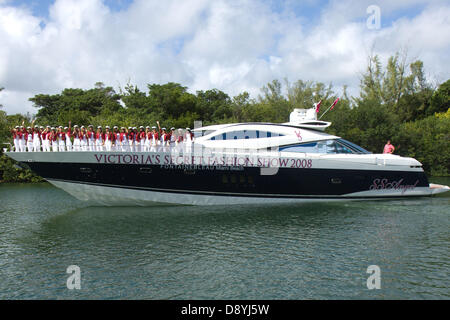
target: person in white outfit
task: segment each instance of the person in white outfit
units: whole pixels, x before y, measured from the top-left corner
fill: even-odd
[[[159,135],[156,129],[156,126],[152,126],[151,139],[151,145],[150,150],[151,152],[155,152],[157,151],[157,147],[159,143]]]
[[[103,144],[105,139],[104,138],[104,134],[101,126],[98,126],[97,128],[97,132],[95,136],[95,150],[98,151],[103,151]]]
[[[88,132],[87,132],[88,150],[91,151],[95,151],[95,133],[92,125],[89,125]]]
[[[65,141],[66,150],[68,151],[72,151],[73,144],[72,143],[72,134],[71,121],[69,121],[69,127],[65,127],[64,129]]]
[[[114,126],[113,129],[114,138],[113,145],[113,151],[121,151],[121,147],[120,134],[118,126]]]
[[[57,136],[58,148],[59,152],[63,152],[66,151],[65,139],[66,141],[65,133],[62,126],[60,126],[58,127]]]
[[[53,152],[58,152],[59,144],[58,138],[58,134],[55,127],[52,127],[51,130],[51,147]]]
[[[104,149],[107,151],[112,151],[112,147],[114,136],[112,132],[110,131],[110,127],[108,126],[107,125],[105,129],[106,131],[104,135]]]
[[[121,151],[124,152],[128,151],[128,147],[129,148],[127,137],[128,139],[128,133],[126,128],[122,126],[120,136]]]
[[[80,142],[81,150],[84,151],[88,151],[88,141],[86,128],[83,126],[81,126],[80,138]]]
[[[19,152],[20,151],[19,142],[19,126],[16,126],[15,128],[11,130],[13,138],[14,146],[14,150],[15,152]]]
[[[51,136],[51,127],[49,126],[47,126],[43,132],[41,134],[42,145],[43,151],[48,152],[52,151],[51,150],[50,148],[51,142],[50,143]]]
[[[19,131],[19,148],[20,152],[25,152],[26,150],[26,142],[25,138],[26,132],[25,128],[22,126],[20,126]]]
[[[137,132],[137,134],[136,141],[139,145],[136,151],[143,152],[145,148],[145,145],[146,133],[143,126],[140,126],[139,132]]]
[[[127,136],[128,143],[129,147],[128,146],[128,151],[133,152],[134,152],[135,148],[134,150],[135,145],[134,144],[135,136],[134,129],[132,127],[128,127]]]
[[[171,148],[175,147],[177,139],[176,132],[175,133],[175,129],[173,126],[170,130],[169,137],[169,144]]]
[[[40,152],[41,150],[41,136],[43,129],[42,125],[41,127],[40,127],[36,125],[33,132],[33,151],[36,152]]]
[[[187,153],[190,153],[192,149],[192,144],[194,140],[193,134],[192,133],[190,129],[191,128],[186,128],[186,131],[184,137],[185,149]]]
[[[81,151],[81,141],[80,136],[81,138],[81,133],[79,129],[78,125],[76,125],[74,126],[73,137],[73,151]]]
[[[144,147],[143,151],[148,152],[150,151],[151,143],[152,134],[148,125],[146,128],[144,142]]]
[[[27,127],[27,131],[25,136],[26,144],[28,152],[32,152],[34,148],[33,143],[33,129],[31,127]]]

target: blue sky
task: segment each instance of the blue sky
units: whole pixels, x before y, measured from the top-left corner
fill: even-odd
[[[291,83],[300,79],[332,83],[339,94],[343,85],[348,85],[350,94],[357,95],[361,72],[365,71],[368,53],[378,54],[384,62],[398,50],[408,51],[407,61],[422,59],[429,80],[437,84],[449,79],[450,69],[448,62],[450,45],[450,3],[445,0],[380,0],[376,1],[328,0],[182,0],[0,0],[0,87],[6,87],[0,94],[0,102],[8,113],[35,112],[28,98],[38,93],[56,93],[67,87],[91,88],[96,81],[101,81],[118,89],[129,81],[144,90],[147,83],[180,82],[192,91],[218,88],[232,96],[246,90],[255,98],[259,95],[261,87],[271,80],[288,78]],[[367,27],[367,7],[376,4],[381,12],[381,28],[375,30]]]
[[[49,7],[54,4],[55,0],[12,0],[9,4],[13,6],[20,7],[27,7],[32,11],[33,15],[48,18],[49,11]],[[103,0],[104,4],[108,6],[112,11],[126,10],[133,0]]]

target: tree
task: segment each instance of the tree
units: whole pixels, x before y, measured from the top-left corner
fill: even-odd
[[[334,95],[331,82],[328,86],[320,82],[307,81],[299,80],[292,85],[286,80],[287,88],[287,94],[288,100],[291,108],[290,112],[295,108],[311,108],[314,104],[320,100],[322,100],[324,106]]]
[[[360,86],[360,97],[355,101],[359,102],[358,101],[366,99],[370,100],[375,101],[381,104],[383,100],[382,96],[382,80],[384,76],[384,72],[382,70],[382,66],[378,56],[376,55],[370,55],[368,58],[368,64],[367,68],[366,73],[362,75]]]
[[[197,102],[196,109],[197,113],[201,115],[201,120],[206,123],[210,123],[214,121],[219,122],[229,119],[233,116],[232,102],[229,96],[225,93],[217,89],[211,89],[213,90],[201,91],[197,91]]]
[[[430,108],[427,111],[427,115],[431,115],[438,112],[445,112],[449,109],[450,105],[450,79],[443,83],[442,83],[432,96]]]
[[[0,143],[6,142],[7,137],[8,139],[9,134],[9,130],[8,125],[6,112],[2,110],[0,110]],[[0,92],[4,90],[4,88],[2,87],[0,87]],[[4,107],[2,106],[4,105],[0,104],[0,109]],[[0,147],[3,148],[3,146]]]
[[[233,118],[234,118],[236,122],[243,122],[243,111],[249,106],[250,102],[250,96],[248,92],[244,91],[244,92],[239,94],[232,99],[233,114]]]
[[[121,99],[127,108],[138,109],[146,110],[147,111],[151,111],[151,101],[147,96],[145,92],[140,91],[138,87],[129,83],[125,87],[125,92],[121,92]]]
[[[406,91],[406,80],[405,82],[406,74],[406,53],[401,55],[401,58],[398,52],[395,55],[390,57],[387,64],[382,85],[382,92],[383,102],[388,105],[393,107],[398,103],[401,97]]]
[[[50,95],[46,94],[39,94],[29,99],[34,105],[34,107],[39,108],[36,117],[37,121],[51,123],[67,123],[69,119],[79,123],[86,123],[90,116],[98,116],[100,113],[109,114],[119,111],[122,107],[119,102],[121,96],[115,92],[112,87],[106,87],[101,83],[97,83],[95,88],[87,90],[67,88],[62,91],[61,94]]]
[[[250,114],[254,114],[251,116],[260,120],[252,120],[256,121],[286,122],[288,120],[290,111],[292,109],[288,101],[282,93],[282,87],[281,82],[277,80],[273,80],[262,87],[261,92],[262,90],[263,95],[259,95],[256,103],[262,110],[252,110]],[[267,120],[264,120],[264,114],[267,114],[268,116]]]
[[[153,110],[162,114],[170,118],[175,118],[188,112],[195,112],[196,102],[196,96],[187,92],[187,87],[183,87],[181,84],[170,82],[164,85],[156,84],[148,84],[149,93],[148,94]]]
[[[401,155],[415,158],[422,163],[425,171],[432,175],[441,176],[448,176],[450,173],[450,111],[433,115],[420,120],[403,123],[396,131],[391,138],[397,143],[396,152]]]

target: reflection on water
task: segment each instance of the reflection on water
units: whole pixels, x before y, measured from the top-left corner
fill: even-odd
[[[446,196],[406,200],[351,202],[274,206],[219,206],[203,207],[187,206],[135,207],[88,207],[61,191],[46,184],[33,185],[0,185],[0,277],[0,298],[45,298],[64,299],[69,298],[118,299],[238,299],[373,298],[449,298],[448,279],[449,220],[448,213],[450,198]],[[82,274],[81,291],[71,291],[66,288],[66,267],[73,264],[79,265]],[[382,290],[367,290],[367,267],[373,264],[379,265],[382,273]]]

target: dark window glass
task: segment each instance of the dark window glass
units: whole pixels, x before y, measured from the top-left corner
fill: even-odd
[[[294,145],[290,146],[280,147],[279,151],[290,152],[311,153],[317,153],[317,143],[307,143],[305,144]]]
[[[272,137],[283,136],[283,134],[281,134],[270,132],[255,130],[243,130],[239,131],[234,131],[217,135],[210,138],[210,140],[232,140],[249,139],[268,138]]]
[[[326,141],[321,141],[310,143],[306,143],[288,146],[280,147],[280,151],[289,152],[312,153],[332,154],[336,154],[355,153],[351,149],[344,145],[339,143],[335,140],[324,140]]]
[[[343,145],[353,150],[356,153],[368,154],[372,153],[359,146],[351,142],[341,138],[342,139],[337,139],[338,142]]]

